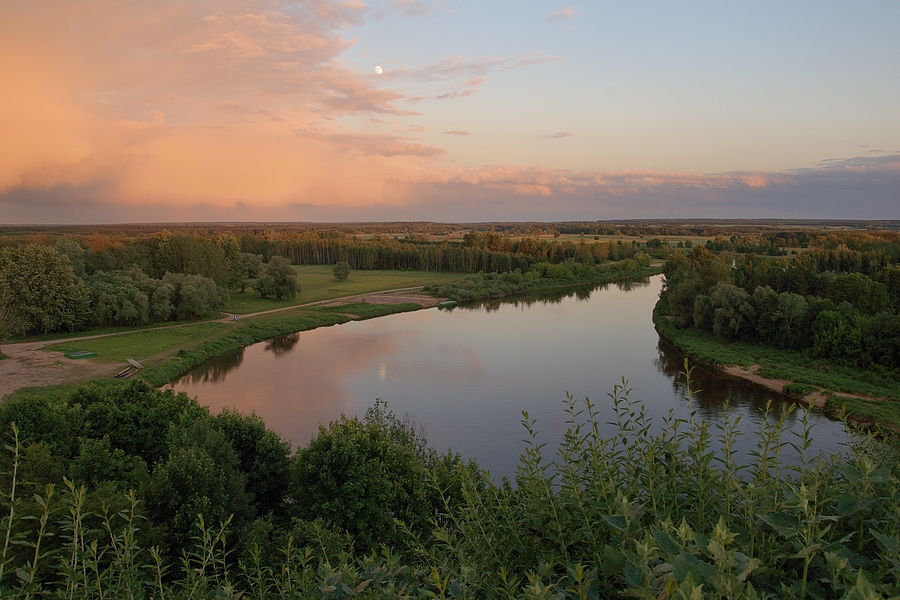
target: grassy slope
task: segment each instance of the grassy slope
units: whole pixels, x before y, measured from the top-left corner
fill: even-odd
[[[829,396],[825,409],[836,412],[845,412],[850,418],[875,422],[895,428],[900,426],[900,382],[865,370],[828,364],[796,353],[761,345],[737,342],[725,343],[702,331],[676,328],[657,305],[654,314],[654,322],[659,333],[692,359],[720,368],[735,365],[746,367],[756,364],[761,365],[757,375],[768,378],[792,380],[794,384],[786,387],[785,392],[800,397],[811,391],[821,390]],[[869,397],[871,399],[842,397],[840,393]]]

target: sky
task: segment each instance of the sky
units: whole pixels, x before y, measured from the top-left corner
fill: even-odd
[[[696,218],[900,219],[900,1],[599,2],[576,4],[523,0],[65,0],[1,0],[0,15],[0,224],[265,221],[293,222],[430,221],[454,222]]]

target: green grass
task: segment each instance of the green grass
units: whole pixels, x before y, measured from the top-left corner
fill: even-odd
[[[831,396],[826,403],[826,409],[848,415],[853,421],[869,421],[876,424],[891,425],[895,430],[900,424],[900,402],[886,402],[836,396]]]
[[[278,300],[260,298],[258,293],[249,284],[245,293],[232,292],[230,300],[223,309],[227,313],[246,314],[359,294],[377,292],[395,289],[458,281],[465,276],[455,273],[450,273],[415,271],[366,271],[352,270],[347,281],[339,282],[334,278],[332,265],[318,265],[314,266],[294,266],[303,291],[293,300]]]
[[[45,350],[57,352],[67,352],[75,350],[87,350],[98,353],[97,358],[89,359],[105,362],[124,362],[128,357],[140,361],[168,352],[176,351],[181,348],[193,346],[212,338],[233,327],[231,324],[207,322],[184,326],[142,330],[124,334],[86,340],[66,342],[46,347]]]

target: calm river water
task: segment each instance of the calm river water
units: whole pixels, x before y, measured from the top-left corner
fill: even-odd
[[[680,418],[688,415],[687,402],[676,383],[684,358],[660,341],[650,316],[661,287],[661,276],[647,280],[603,287],[540,299],[517,299],[407,313],[304,332],[261,343],[212,360],[172,383],[173,389],[185,391],[216,412],[226,406],[261,415],[267,424],[297,446],[305,445],[320,427],[342,414],[361,416],[380,397],[398,415],[407,414],[424,428],[430,445],[442,451],[449,447],[467,457],[474,457],[495,476],[514,475],[523,446],[522,410],[538,422],[539,438],[551,453],[566,428],[564,402],[567,392],[577,399],[588,397],[598,406],[603,422],[614,420],[609,392],[624,378],[632,389],[631,398],[642,402],[658,427],[671,408]],[[781,404],[786,399],[746,382],[699,370],[693,374],[700,391],[693,402],[698,414],[712,423],[722,422],[722,405],[727,399],[732,416],[741,416],[741,430],[752,434],[761,425],[761,409],[769,399]],[[839,451],[847,436],[842,425],[816,413],[812,415],[816,450]],[[746,435],[738,449],[749,454],[756,442]],[[795,412],[790,427],[799,432],[799,418]]]

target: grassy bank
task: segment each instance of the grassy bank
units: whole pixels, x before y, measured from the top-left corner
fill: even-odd
[[[748,367],[759,364],[757,375],[763,378],[789,380],[793,382],[782,391],[790,396],[801,398],[812,392],[820,392],[826,395],[826,410],[835,413],[843,412],[855,420],[874,423],[895,428],[900,427],[900,384],[897,380],[860,369],[831,364],[793,352],[762,345],[739,342],[725,343],[706,332],[694,329],[678,329],[657,303],[653,317],[656,328],[660,335],[693,360],[720,370],[732,366]],[[842,394],[862,397],[847,397]]]

